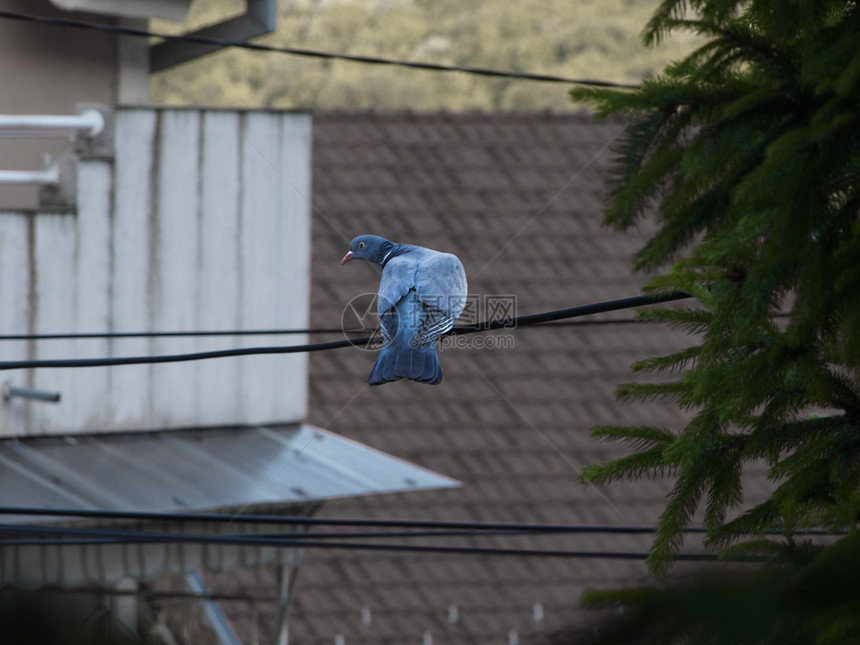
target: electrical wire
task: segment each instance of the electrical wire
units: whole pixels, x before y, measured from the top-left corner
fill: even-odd
[[[341,333],[346,334],[371,334],[376,330],[368,328],[308,328],[300,329],[224,330],[180,331],[128,332],[47,333],[43,334],[0,334],[0,341],[31,341],[54,340],[98,339],[164,338],[173,337],[209,337],[285,335],[307,334],[308,335]],[[615,318],[609,319],[580,321],[576,320],[550,322],[529,326],[536,329],[545,328],[575,326],[598,326],[640,324],[647,322],[637,318]]]
[[[335,349],[351,346],[367,346],[380,340],[376,336],[320,343],[286,346],[253,347],[169,355],[94,358],[90,359],[49,359],[6,361],[0,362],[0,370],[48,368],[73,368],[168,363],[254,355],[302,353]],[[449,335],[460,335],[502,329],[510,329],[619,310],[657,304],[690,298],[689,294],[677,291],[660,294],[644,295],[595,303],[535,314],[504,318],[459,326],[450,331]]]
[[[368,328],[307,328],[303,329],[222,330],[182,331],[125,332],[56,333],[52,334],[18,334],[0,335],[0,341],[30,341],[53,340],[95,339],[125,339],[138,338],[230,336],[282,335],[305,334],[309,335],[338,333],[347,334],[372,334],[377,330]],[[647,324],[653,321],[632,317],[630,318],[616,318],[592,320],[563,320],[525,326],[534,329],[548,329],[556,327],[579,327]],[[791,315],[787,313],[776,313],[772,318],[786,318]]]
[[[53,526],[0,523],[0,546],[70,546],[153,543],[164,544],[213,544],[286,548],[307,548],[424,553],[456,555],[646,560],[650,554],[642,552],[525,549],[521,548],[495,548],[446,545],[442,546],[343,541],[356,539],[453,537],[520,536],[554,533],[581,534],[585,533],[654,534],[655,526],[563,525],[400,520],[317,518],[294,516],[235,516],[213,513],[177,513],[97,510],[91,509],[55,509],[2,507],[0,514],[161,521],[229,522],[266,524],[321,525],[348,527],[373,527],[423,529],[419,531],[382,532],[378,531],[345,533],[307,532],[229,534],[199,534],[86,527]],[[672,556],[677,561],[718,561],[719,555],[705,553],[677,553]],[[807,529],[797,532],[808,535],[828,535],[832,533],[823,529]],[[766,558],[752,556],[731,559],[736,562],[765,562]],[[682,530],[688,533],[706,533],[704,527],[688,527]]]
[[[576,79],[547,74],[523,73],[491,69],[391,59],[379,57],[341,54],[298,48],[281,47],[242,41],[220,39],[190,34],[175,35],[122,26],[101,24],[66,18],[55,18],[5,10],[0,12],[0,18],[37,23],[45,25],[107,32],[126,36],[158,38],[174,42],[211,45],[277,53],[321,59],[336,60],[367,64],[384,65],[440,72],[455,72],[492,77],[545,82],[625,89],[639,89],[640,85],[588,79]]]
[[[255,355],[301,353],[326,350],[358,345],[368,345],[374,340],[372,337],[352,340],[335,341],[324,343],[274,347],[254,347],[170,355],[85,359],[55,359],[8,361],[0,362],[0,370],[50,368],[67,368],[100,367],[143,364],[156,364]]]
[[[653,527],[644,526],[578,525],[549,524],[496,523],[457,521],[371,519],[351,518],[320,518],[304,516],[236,514],[224,513],[196,513],[86,509],[23,507],[0,507],[0,516],[16,515],[65,518],[133,520],[140,521],[167,521],[220,522],[242,524],[328,526],[349,527],[399,528],[408,529],[519,531],[530,530],[542,532],[591,532],[600,533],[609,532],[642,533],[653,532]],[[696,532],[705,530],[695,528],[689,530]]]
[[[198,538],[215,538],[216,542],[226,541],[231,544],[247,540],[277,543],[299,541],[339,539],[367,539],[417,537],[475,537],[523,535],[535,535],[546,532],[529,529],[515,531],[483,530],[390,532],[324,533],[293,532],[289,533],[273,533],[209,534],[201,535],[180,533],[92,527],[73,527],[19,524],[0,524],[0,535],[20,535],[103,539],[127,541],[130,536],[133,540],[148,541],[170,541],[175,537],[182,541],[200,542]]]
[[[246,542],[238,541],[230,543],[239,546],[252,546],[313,549],[339,549],[373,551],[410,552],[455,555],[536,557],[594,559],[647,560],[650,555],[646,552],[630,552],[515,549],[477,547],[446,547],[360,543],[335,543],[297,540],[295,541],[262,541]],[[45,540],[12,540],[0,539],[0,546],[85,546],[150,542],[174,544],[175,540],[121,540],[99,539]],[[719,555],[705,553],[679,553],[672,556],[673,560],[699,562],[708,561],[713,562],[721,560]],[[768,558],[753,556],[737,556],[725,561],[745,563],[765,563]],[[187,536],[194,539],[182,541],[198,544],[224,543],[211,540],[212,536]]]
[[[155,543],[164,544],[217,544],[224,545],[292,548],[305,548],[424,553],[460,555],[501,556],[641,560],[647,559],[650,554],[641,552],[558,550],[448,546],[409,545],[399,544],[336,542],[302,539],[285,539],[254,535],[205,535],[104,529],[56,527],[41,527],[22,525],[4,525],[0,530],[0,534],[15,535],[44,536],[48,540],[34,539],[0,539],[0,546],[54,546],[120,543],[125,544]],[[720,559],[717,554],[697,553],[676,553],[673,558],[680,561],[716,561]],[[733,562],[763,563],[767,558],[750,556],[731,558]],[[59,535],[69,539],[58,539]]]
[[[137,332],[98,332],[76,333],[18,334],[0,334],[0,341],[31,341],[54,340],[157,338],[168,337],[206,337],[295,335],[302,334],[312,335],[321,334],[372,334],[377,330],[368,328],[310,328],[282,329],[238,330],[167,331]],[[634,317],[590,320],[563,320],[525,326],[534,329],[548,329],[556,327],[579,327],[625,325],[638,325],[651,323],[652,321]],[[791,317],[789,313],[776,313],[771,316],[778,319]]]
[[[435,520],[417,520],[362,518],[321,518],[305,516],[208,513],[109,510],[99,509],[65,509],[30,507],[0,507],[0,516],[16,515],[64,518],[105,519],[155,522],[162,521],[187,521],[191,522],[275,525],[302,525],[311,526],[393,528],[406,529],[469,531],[476,532],[537,533],[651,534],[656,531],[655,527],[644,525],[585,525],[483,522]],[[808,528],[792,531],[799,535],[841,535],[845,533],[824,529]],[[707,533],[705,527],[685,527],[680,530],[686,533]],[[370,537],[353,533],[342,536]],[[780,529],[764,533],[783,534]],[[11,525],[0,523],[0,531]]]
[[[524,326],[541,324],[561,320],[626,309],[663,303],[691,298],[693,296],[681,291],[673,291],[660,294],[644,295],[583,305],[552,311],[506,318],[458,326],[448,333],[452,335],[458,335],[507,328],[518,328]]]
[[[270,329],[248,330],[213,330],[191,331],[113,332],[63,333],[31,334],[16,334],[0,335],[0,341],[68,340],[79,339],[115,339],[181,337],[208,337],[237,336],[319,334],[344,333],[342,334],[373,333],[374,329],[312,328],[305,329]]]

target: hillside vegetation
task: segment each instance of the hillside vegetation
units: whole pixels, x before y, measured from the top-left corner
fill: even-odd
[[[666,62],[680,58],[696,44],[692,37],[677,37],[652,50],[641,45],[640,34],[658,0],[280,0],[278,31],[256,40],[268,44],[334,52],[606,80],[629,83],[658,72]],[[479,77],[453,72],[443,73],[296,57],[283,54],[226,49],[153,76],[152,100],[161,103],[296,108],[328,108],[446,110],[578,109],[568,98],[568,85]],[[196,0],[185,25],[155,22],[153,28],[163,32],[181,33],[243,12],[241,0]]]

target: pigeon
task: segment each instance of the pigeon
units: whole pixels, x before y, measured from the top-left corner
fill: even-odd
[[[377,297],[377,305],[383,341],[382,349],[368,378],[370,386],[407,378],[418,382],[436,385],[443,379],[436,348],[436,340],[451,329],[466,305],[467,281],[462,264],[455,255],[412,245],[394,243],[374,235],[363,235],[353,239],[341,265],[356,258],[380,265],[383,269]]]

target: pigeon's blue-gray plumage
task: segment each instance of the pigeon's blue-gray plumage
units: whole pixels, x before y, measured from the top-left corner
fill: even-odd
[[[359,259],[378,264],[383,268],[378,294],[377,302],[383,341],[382,349],[367,382],[374,385],[405,378],[436,385],[443,379],[436,349],[436,340],[450,330],[465,307],[467,283],[463,266],[456,256],[417,246],[396,244],[375,235],[363,235],[352,240],[349,251],[342,260],[342,264],[353,259]]]

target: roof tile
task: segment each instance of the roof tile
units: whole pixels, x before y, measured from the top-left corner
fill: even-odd
[[[631,274],[632,256],[653,228],[644,222],[638,234],[620,235],[601,226],[609,142],[621,126],[580,115],[447,113],[430,114],[322,112],[315,114],[313,164],[313,237],[311,306],[313,326],[337,326],[344,305],[358,293],[376,291],[379,272],[360,266],[339,267],[347,239],[364,232],[457,253],[466,267],[471,295],[516,294],[518,315],[635,295],[646,276]],[[656,522],[670,484],[662,481],[583,488],[575,479],[581,466],[625,454],[624,448],[591,440],[588,429],[601,423],[647,423],[679,430],[685,415],[664,402],[620,406],[612,395],[617,383],[631,379],[629,364],[642,357],[677,351],[693,342],[676,331],[649,325],[603,325],[497,331],[513,336],[513,348],[449,349],[441,352],[445,380],[437,387],[401,382],[363,391],[335,421],[331,420],[363,386],[376,355],[357,351],[321,352],[310,355],[310,421],[463,481],[459,489],[333,501],[322,509],[321,515],[505,522],[607,524]],[[503,558],[310,550],[304,556],[291,623],[291,642],[300,645],[332,644],[336,629],[342,629],[348,644],[418,643],[427,629],[438,643],[500,643],[512,628],[526,641],[583,619],[578,597],[586,587],[620,585],[645,575],[643,562],[600,559]],[[577,535],[450,539],[445,543],[585,550],[647,550],[649,536]],[[372,626],[360,626],[360,606],[372,603]],[[544,603],[545,620],[532,620],[533,603]],[[450,623],[447,611],[450,604],[459,606],[460,622]],[[617,312],[599,317],[630,318],[634,312]]]

